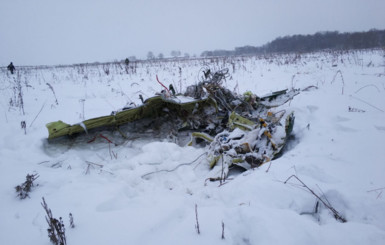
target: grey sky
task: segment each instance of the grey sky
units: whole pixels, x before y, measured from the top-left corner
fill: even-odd
[[[129,56],[145,58],[149,50],[157,56],[160,52],[169,57],[171,50],[179,50],[183,53],[200,55],[203,50],[227,49],[247,45],[260,46],[280,36],[299,34],[313,34],[318,31],[338,31],[343,32],[366,31],[372,28],[385,29],[385,0],[379,0],[135,0],[0,0],[0,66],[7,65],[11,60],[16,65],[68,64],[86,62],[119,60]]]

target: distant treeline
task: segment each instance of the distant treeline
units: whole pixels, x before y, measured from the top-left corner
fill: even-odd
[[[293,52],[297,53],[312,52],[324,50],[345,50],[360,49],[383,48],[385,47],[385,30],[376,30],[374,29],[366,32],[340,33],[336,31],[332,32],[318,32],[313,35],[297,35],[280,37],[262,46],[258,47],[251,46],[237,47],[233,50],[226,50],[204,51],[201,55],[202,57],[217,56],[248,55],[275,53],[289,53]]]

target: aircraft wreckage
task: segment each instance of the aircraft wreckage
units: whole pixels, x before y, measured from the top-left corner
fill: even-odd
[[[166,87],[157,79],[164,89],[160,95],[143,100],[141,105],[124,108],[109,115],[86,120],[74,125],[67,124],[61,121],[51,122],[46,125],[49,133],[48,142],[52,143],[56,140],[68,137],[72,139],[85,134],[90,138],[86,142],[91,142],[100,131],[113,132],[122,139],[129,140],[132,135],[139,137],[143,136],[147,133],[154,134],[163,132],[164,137],[172,136],[177,137],[187,133],[189,140],[186,144],[193,146],[205,146],[208,152],[207,157],[210,168],[220,168],[221,176],[227,176],[230,166],[237,166],[247,169],[257,167],[264,163],[272,160],[281,154],[294,125],[294,112],[276,109],[290,100],[300,92],[296,90],[282,90],[260,97],[250,92],[238,95],[225,88],[222,84],[228,75],[228,68],[213,73],[205,69],[200,83],[187,87],[185,94],[176,94],[172,86]]]

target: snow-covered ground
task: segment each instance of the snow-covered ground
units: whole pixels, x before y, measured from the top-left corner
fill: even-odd
[[[385,56],[384,49],[338,53],[320,53],[258,57],[245,57],[143,62],[131,63],[128,70],[123,64],[88,65],[61,67],[17,67],[17,73],[12,75],[3,68],[0,73],[0,244],[50,244],[47,232],[46,214],[41,204],[43,196],[55,218],[62,217],[66,228],[67,244],[309,244],[385,244],[385,143]],[[96,142],[63,146],[47,143],[46,123],[59,120],[73,124],[89,118],[106,115],[131,103],[140,104],[139,93],[146,99],[163,89],[156,81],[156,74],[164,84],[173,83],[178,92],[197,82],[199,69],[206,66],[213,70],[228,67],[231,75],[223,85],[240,94],[248,90],[258,95],[293,87],[303,91],[284,107],[295,111],[296,119],[292,139],[282,157],[253,170],[231,175],[224,185],[205,180],[212,176],[205,158],[205,149],[179,145],[163,139],[140,138],[115,146],[101,140]],[[27,199],[19,200],[14,187],[25,182],[26,174],[39,174]],[[318,199],[298,181],[300,180],[347,220],[345,224],[336,220],[330,210],[321,204],[317,213],[311,215]],[[69,227],[69,213],[73,214],[75,228]],[[170,170],[185,163],[174,171],[155,172],[159,170]],[[200,234],[195,230],[198,219]],[[20,127],[23,120],[26,126],[25,130]],[[293,177],[284,183],[293,174],[299,179]]]

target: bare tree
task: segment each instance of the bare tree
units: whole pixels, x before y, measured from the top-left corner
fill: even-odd
[[[153,52],[151,51],[150,50],[147,54],[147,59],[149,60],[153,60],[155,57]]]
[[[181,56],[181,51],[177,50],[172,50],[174,51],[170,51],[172,52],[170,53],[172,57],[176,58],[177,57]]]

